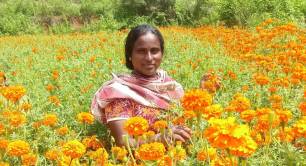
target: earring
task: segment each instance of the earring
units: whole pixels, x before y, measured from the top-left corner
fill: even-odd
[[[129,57],[129,61],[131,61],[131,57]]]

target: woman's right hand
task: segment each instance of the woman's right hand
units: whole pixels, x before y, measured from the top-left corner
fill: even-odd
[[[164,133],[166,134],[164,138],[163,142],[171,143],[171,141],[180,141],[184,143],[191,139],[191,129],[185,126],[179,125],[175,125],[171,127],[170,128],[170,132],[168,133]]]

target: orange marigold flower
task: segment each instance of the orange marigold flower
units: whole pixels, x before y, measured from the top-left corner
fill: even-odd
[[[94,136],[84,138],[82,141],[82,143],[87,147],[85,148],[89,148],[95,150],[96,150],[103,147],[103,145],[99,140],[96,135],[92,135]]]
[[[197,154],[197,160],[201,161],[205,161],[205,160],[209,159],[210,161],[216,159],[217,155],[216,149],[211,147],[206,150],[203,150],[205,149],[199,151]]]
[[[276,112],[275,113],[278,115],[281,122],[287,123],[289,120],[290,119],[292,118],[292,114],[291,111],[287,110],[284,110],[278,109],[274,111]]]
[[[0,139],[0,150],[3,149],[5,150],[7,147],[9,143],[9,141],[5,139],[1,138]]]
[[[145,160],[157,160],[162,159],[166,150],[163,144],[158,142],[152,142],[154,143],[142,144],[140,147],[137,151],[140,159]]]
[[[107,164],[108,162],[108,156],[109,156],[107,152],[104,148],[99,148],[99,149],[92,153],[91,152],[90,158],[94,160],[94,162],[95,160],[97,165],[102,165],[102,166]]]
[[[38,121],[39,122],[33,122],[32,124],[33,128],[37,129],[38,128],[42,125],[42,122]]]
[[[31,153],[27,154],[25,154],[21,156],[22,161],[22,165],[27,166],[31,166],[36,165],[37,157],[37,156]]]
[[[173,165],[172,158],[169,156],[164,156],[162,160],[159,160],[158,165],[159,166],[172,166]]]
[[[12,86],[4,87],[0,89],[1,90],[0,92],[6,99],[11,101],[15,103],[25,95],[26,91],[24,87],[22,86],[18,86],[19,85],[15,86]]]
[[[52,71],[52,76],[54,80],[58,79],[59,75],[59,72],[57,70],[53,70],[55,71]]]
[[[58,97],[53,95],[54,96],[49,96],[49,101],[57,106],[59,106],[61,102],[60,101]]]
[[[48,84],[46,87],[46,89],[50,92],[56,88],[51,84]]]
[[[20,140],[15,140],[17,141],[13,141],[8,144],[7,149],[6,149],[8,154],[11,156],[18,156],[16,157],[29,153],[30,149],[30,147],[28,143],[24,141]]]
[[[62,136],[66,135],[68,133],[69,129],[67,126],[63,126],[65,127],[61,127],[57,129],[57,133]]]
[[[11,115],[9,117],[9,121],[10,125],[14,127],[18,127],[24,124],[25,124],[26,120],[27,120],[25,116],[22,112],[14,111],[13,111]]]
[[[112,149],[111,150],[117,160],[124,160],[125,159],[127,154],[127,150],[124,148],[116,147],[112,147]]]
[[[237,147],[230,147],[229,149],[231,154],[232,154],[239,157],[245,157],[245,158],[250,156],[251,155],[255,152],[257,148],[257,144],[256,143],[250,136],[246,136],[242,142],[241,140],[241,144]]]
[[[27,111],[31,109],[32,107],[33,106],[29,103],[24,103],[21,105],[21,109],[25,111]]]
[[[91,114],[86,112],[82,112],[78,114],[77,117],[78,121],[82,123],[91,124],[93,124],[94,120],[94,116]]]
[[[246,121],[246,122],[250,122],[256,115],[256,111],[252,110],[247,110],[242,112],[241,113],[240,115],[241,119],[242,119]]]
[[[269,78],[266,76],[262,74],[258,73],[253,76],[253,77],[256,83],[261,86],[265,85],[269,83]]]
[[[219,104],[215,104],[213,105],[207,106],[202,112],[202,116],[206,119],[208,120],[209,119],[213,117],[215,118],[219,118],[221,115],[223,111],[223,109],[221,105]]]
[[[274,112],[272,110],[263,108],[264,109],[258,109],[257,113],[258,113],[263,110],[267,110],[265,111],[271,110],[268,112],[257,116],[257,124],[253,127],[257,130],[264,133],[268,131],[272,128],[277,128],[275,127],[279,126],[280,122],[279,116]]]
[[[156,121],[153,125],[153,128],[157,130],[162,130],[166,128],[167,128],[167,122],[163,120],[158,120],[160,121]]]
[[[45,154],[45,157],[49,160],[58,160],[60,156],[60,151],[55,149],[50,149],[52,150],[48,150]]]
[[[63,145],[62,150],[62,151],[65,155],[70,157],[74,159],[75,158],[80,158],[86,151],[86,147],[81,143],[77,140],[71,140],[73,141],[69,141]]]
[[[0,124],[0,134],[4,133],[5,131],[5,127],[1,122]]]
[[[278,137],[281,141],[286,142],[292,142],[295,138],[295,134],[292,128],[286,127],[285,126],[284,130],[280,130],[279,135],[278,133]]]
[[[47,114],[46,116],[45,114],[43,121],[42,119],[42,124],[46,126],[55,126],[57,123],[57,115],[53,114]]]
[[[304,116],[305,114],[306,116],[306,102],[302,102],[299,104],[299,108]]]
[[[188,110],[199,111],[212,104],[212,97],[207,91],[198,89],[193,89],[195,90],[190,90],[186,92],[182,99],[182,105],[185,110]]]
[[[132,136],[134,135],[137,136],[141,135],[147,131],[149,127],[148,121],[145,119],[141,117],[131,117],[133,118],[129,118],[125,123],[124,126],[125,132],[126,130],[128,134]]]
[[[250,100],[242,95],[242,94],[239,93],[235,95],[233,100],[229,103],[229,107],[235,111],[240,112],[242,112],[250,108],[251,106]]]

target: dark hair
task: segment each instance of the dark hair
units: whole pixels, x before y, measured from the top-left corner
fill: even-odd
[[[147,33],[151,33],[157,36],[160,42],[160,45],[162,53],[164,53],[164,40],[162,35],[158,29],[149,25],[145,24],[141,24],[143,25],[139,25],[131,29],[130,32],[129,32],[125,42],[125,54],[126,66],[127,68],[132,70],[134,69],[132,63],[133,62],[129,60],[132,55],[133,48],[136,41],[139,37]]]

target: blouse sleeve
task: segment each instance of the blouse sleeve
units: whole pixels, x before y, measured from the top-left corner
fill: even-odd
[[[111,121],[120,120],[124,120],[129,118],[133,116],[133,103],[128,99],[118,99],[108,104],[105,108],[105,113],[106,121],[107,123]]]

